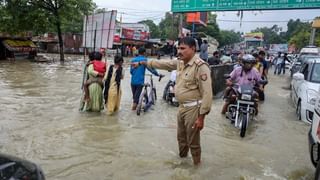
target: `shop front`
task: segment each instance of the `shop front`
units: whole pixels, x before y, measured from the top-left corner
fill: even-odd
[[[14,60],[23,59],[34,59],[37,53],[37,47],[31,40],[23,38],[0,38],[0,60],[10,59]]]

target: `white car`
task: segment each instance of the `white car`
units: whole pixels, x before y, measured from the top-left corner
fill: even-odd
[[[318,179],[320,178],[320,165],[319,161],[320,155],[320,114],[320,89],[319,89],[314,111],[313,119],[312,124],[310,128],[310,130],[308,134],[309,144],[309,148],[310,158],[312,163],[316,168],[315,179],[319,180]]]
[[[295,73],[291,82],[291,97],[296,107],[296,112],[298,119],[311,124],[313,118],[314,112],[314,108],[320,85],[320,57],[316,57],[308,60],[307,62],[303,63],[302,67],[301,67],[299,72]]]

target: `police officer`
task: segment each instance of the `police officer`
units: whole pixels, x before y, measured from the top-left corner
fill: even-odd
[[[178,60],[174,60],[164,61],[154,60],[146,62],[135,63],[133,66],[146,65],[151,68],[155,68],[169,70],[177,70],[176,90],[175,95],[180,105],[177,117],[177,121],[178,127],[177,132],[177,136],[179,147],[179,153],[180,157],[187,157],[190,148],[194,164],[197,165],[200,163],[201,159],[200,132],[204,126],[204,118],[210,111],[212,103],[212,83],[208,64],[197,56],[196,55],[196,43],[194,39],[190,37],[186,37],[181,39],[180,40],[178,46]]]

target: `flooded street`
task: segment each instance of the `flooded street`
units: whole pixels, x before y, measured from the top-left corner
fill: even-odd
[[[289,97],[290,91],[285,88],[288,84],[288,77],[270,75],[269,83],[266,88],[266,101],[260,105],[258,119],[251,123],[245,138],[240,138],[239,132],[220,112],[223,103],[221,98],[215,99],[210,113],[205,120],[205,127],[202,131],[201,138],[202,152],[202,165],[198,168],[193,167],[190,153],[188,159],[180,159],[178,155],[178,147],[176,137],[176,114],[178,109],[165,103],[161,98],[164,87],[170,77],[169,73],[165,71],[160,72],[166,75],[161,82],[155,81],[158,92],[158,101],[152,110],[140,116],[131,111],[131,100],[130,77],[129,68],[125,73],[125,79],[122,83],[123,93],[120,112],[113,116],[107,116],[105,112],[99,113],[82,113],[78,111],[81,92],[82,67],[83,60],[66,61],[63,66],[59,62],[38,64],[27,61],[17,61],[13,63],[6,61],[0,62],[0,151],[9,154],[33,161],[41,166],[48,180],[60,180],[93,179],[97,180],[116,179],[124,180],[157,179],[234,180],[290,180],[313,179],[314,169],[309,158],[307,133],[309,129],[309,125],[297,120],[293,106]]]

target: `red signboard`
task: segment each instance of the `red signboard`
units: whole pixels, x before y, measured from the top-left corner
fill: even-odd
[[[194,13],[189,13],[185,14],[187,15],[187,23],[192,23],[205,25],[205,26],[207,25],[208,17],[208,13],[206,12],[192,12]]]
[[[114,43],[120,43],[121,41],[121,39],[119,35],[114,35]]]
[[[122,38],[131,39],[135,38],[134,37],[134,30],[122,28]]]

